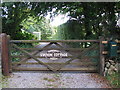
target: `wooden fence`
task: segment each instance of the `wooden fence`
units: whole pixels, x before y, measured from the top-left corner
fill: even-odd
[[[53,43],[58,42],[94,42],[99,44],[99,58],[100,58],[99,62],[98,66],[99,64],[99,72],[102,76],[103,75],[105,62],[105,58],[104,54],[105,56],[108,52],[109,51],[105,51],[104,48],[104,44],[107,44],[108,42],[109,41],[104,41],[106,40],[102,37],[101,37],[97,40],[10,40],[10,36],[5,34],[4,32],[2,35],[1,33],[1,49],[2,53],[1,57],[2,55],[1,59],[2,57],[1,63],[2,61],[2,74],[5,76],[9,76],[12,71],[11,64],[11,59],[9,50],[10,48],[10,43],[30,43],[45,42],[51,42],[51,43],[55,42]],[[14,45],[14,47],[15,47],[20,50],[22,50],[26,55],[27,53],[27,56],[31,57],[40,63],[45,64],[41,62],[33,56],[23,50],[24,49],[26,48],[21,49]],[[28,48],[30,51],[30,49],[35,50],[37,49],[35,48]],[[120,41],[115,41],[118,43],[120,43]],[[72,47],[71,50],[74,50]],[[42,50],[46,50],[44,49],[39,49]],[[117,52],[120,53],[120,50]],[[76,49],[79,50],[79,49],[80,48]],[[66,48],[65,50],[67,50]]]

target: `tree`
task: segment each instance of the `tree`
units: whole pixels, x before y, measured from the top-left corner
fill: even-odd
[[[2,32],[5,33],[9,34],[10,35],[12,39],[19,39],[18,36],[18,35],[22,35],[22,33],[21,28],[24,26],[21,26],[21,22],[30,16],[35,17],[43,16],[49,11],[51,10],[47,9],[48,7],[45,6],[48,4],[44,3],[37,3],[29,2],[31,3],[27,2],[14,2],[10,3],[10,2],[8,3],[3,3],[2,6],[3,13],[2,18],[3,23],[2,24],[3,28]]]
[[[6,19],[4,16],[3,21],[3,32],[8,32],[6,33],[12,35],[13,32],[17,33],[16,34],[21,31],[22,25],[21,27],[21,22],[30,16],[34,17],[38,16],[39,17],[47,15],[48,12],[51,12],[51,16],[54,16],[58,14],[63,13],[61,14],[67,13],[69,14],[70,20],[77,20],[75,21],[79,23],[81,28],[78,28],[79,31],[76,32],[79,32],[84,31],[84,39],[98,38],[98,36],[105,36],[107,37],[112,35],[113,37],[118,36],[119,36],[118,32],[120,32],[120,28],[116,28],[116,19],[117,21],[116,13],[120,13],[116,10],[119,8],[120,8],[120,3],[114,2],[115,3],[107,2],[106,3],[100,2],[102,3],[94,2],[87,2],[89,3],[81,2],[59,2],[61,3],[55,2],[31,2],[27,3],[23,2],[25,3],[4,3],[3,6],[3,15],[8,15],[8,17]],[[78,38],[82,38],[80,34]],[[52,13],[51,11],[54,9],[54,10]],[[14,27],[10,25],[15,25]],[[7,8],[6,10],[4,9]],[[14,37],[16,36],[11,36]],[[67,31],[66,33],[68,33]]]
[[[52,34],[52,26],[51,28],[50,24],[49,20],[48,20],[43,17],[33,17],[29,16],[29,17],[22,21],[21,25],[24,27],[22,29],[27,32],[31,33],[31,34],[36,31],[37,32],[41,32],[41,36],[42,34],[41,39],[45,39],[49,38]]]
[[[71,17],[71,23],[73,19],[83,28],[78,27],[78,29],[79,31],[76,32],[81,32],[83,31],[85,35],[84,34],[84,39],[93,39],[97,38],[96,39],[100,36],[104,36],[107,37],[111,36],[116,37],[114,36],[119,36],[118,32],[120,31],[116,26],[116,19],[117,21],[116,15],[118,6],[117,5],[119,4],[120,6],[120,3],[75,3],[74,2],[73,6],[67,7],[66,12],[69,12],[69,16]],[[62,29],[64,28],[62,28],[61,31],[66,31],[66,29],[68,30],[67,34],[70,30],[71,33],[75,35],[77,33],[73,30],[76,28],[69,28],[68,25],[66,24],[68,28]],[[74,27],[78,25],[75,24],[70,25],[72,24],[70,24],[69,26],[74,26]],[[79,38],[83,39],[82,38],[80,34],[78,40]],[[72,33],[70,29],[72,29],[73,32]],[[65,24],[62,25],[65,27]],[[68,21],[67,23],[69,24]],[[59,26],[61,27],[63,26]],[[66,39],[65,37],[64,39]]]

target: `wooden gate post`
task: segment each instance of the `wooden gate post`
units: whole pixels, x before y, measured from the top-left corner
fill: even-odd
[[[10,53],[11,49],[11,44],[9,43],[10,41],[10,35],[7,35],[8,43],[8,49],[9,61],[9,69],[11,74],[12,72],[12,66],[11,55],[11,51]]]
[[[2,39],[1,48],[1,60],[2,70],[2,74],[5,76],[9,76],[10,75],[9,71],[10,73],[9,64],[9,49],[8,44],[9,44],[7,36],[4,32],[3,34],[1,34]]]
[[[102,75],[104,75],[104,70],[105,62],[105,58],[102,52],[104,51],[104,46],[102,42],[103,40],[104,42],[104,37],[101,37],[100,35],[99,40],[100,52],[99,51],[100,55],[99,66],[99,71],[100,75],[104,76]]]

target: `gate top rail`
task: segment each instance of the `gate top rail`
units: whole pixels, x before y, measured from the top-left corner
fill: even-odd
[[[11,43],[31,43],[44,42],[99,42],[99,40],[10,40]]]

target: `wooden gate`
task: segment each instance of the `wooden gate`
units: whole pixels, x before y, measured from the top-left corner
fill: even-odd
[[[53,72],[60,71],[75,71],[94,72],[98,72],[102,73],[104,68],[104,58],[102,53],[103,49],[103,43],[102,45],[103,38],[101,38],[98,40],[10,40],[10,37],[5,34],[2,34],[2,57],[3,75],[8,76],[10,72],[15,71],[55,71]],[[57,53],[58,57],[57,56],[51,57],[48,55],[47,57],[44,55],[49,53]],[[36,47],[31,43],[39,44]],[[60,54],[62,55],[64,56],[60,56]],[[45,54],[43,55],[40,54]],[[43,43],[44,41],[44,45]],[[24,46],[26,47],[23,47]],[[31,47],[28,47],[29,46]]]
[[[45,70],[50,70],[55,72],[56,71],[79,71],[92,72],[96,72],[98,71],[99,53],[99,45],[98,40],[12,40],[10,41],[13,51],[15,48],[15,54],[17,51],[21,52],[20,55],[12,55],[11,54],[12,66],[12,70],[14,71],[18,71],[18,70],[22,71],[22,70],[26,71],[30,70],[31,71],[38,70],[36,71]],[[20,47],[20,43],[39,43],[41,44],[36,47],[28,48],[22,48]],[[86,45],[86,41],[88,43],[89,41],[90,45],[85,47],[80,48],[76,48],[70,47],[75,45],[72,43],[76,43],[80,44],[85,43]],[[43,47],[39,47],[44,44],[40,43],[42,42],[46,42],[46,45]],[[13,61],[12,59],[16,59],[14,58],[20,58],[17,60]],[[49,54],[50,55],[46,57],[45,54],[47,54],[47,56],[49,52]],[[61,55],[63,54],[63,56],[60,57],[59,55]],[[53,55],[54,53],[54,56],[49,56],[51,55]],[[67,55],[65,57],[64,53],[65,54]],[[58,55],[58,56],[55,57],[55,55]],[[40,55],[43,54],[42,56]],[[66,46],[68,47],[65,47]],[[53,52],[50,52],[51,51]]]

